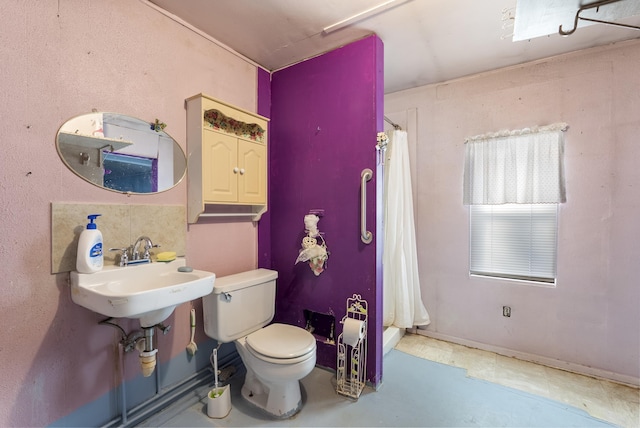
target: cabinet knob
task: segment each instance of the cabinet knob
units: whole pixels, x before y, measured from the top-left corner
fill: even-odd
[[[240,173],[242,176],[245,172],[245,169],[243,168],[240,169]]]
[[[233,170],[233,172],[237,174],[239,172],[239,168],[238,167],[234,167]]]

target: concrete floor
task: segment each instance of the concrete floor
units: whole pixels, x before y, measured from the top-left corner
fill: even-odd
[[[377,392],[365,387],[357,402],[336,394],[335,373],[317,368],[302,381],[304,407],[298,415],[286,420],[272,420],[246,403],[240,395],[243,373],[239,372],[231,381],[232,410],[224,419],[211,419],[206,415],[206,398],[187,406],[175,405],[146,421],[142,426],[384,426],[606,426],[639,427],[639,390],[610,382],[570,373],[418,335],[406,334],[385,358],[383,383]]]

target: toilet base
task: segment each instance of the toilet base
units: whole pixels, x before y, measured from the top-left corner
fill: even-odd
[[[245,400],[257,408],[275,418],[280,419],[286,419],[291,417],[298,413],[302,407],[301,386],[299,380],[283,383],[272,384],[268,387],[256,377],[247,373],[247,377],[241,390],[241,394]]]

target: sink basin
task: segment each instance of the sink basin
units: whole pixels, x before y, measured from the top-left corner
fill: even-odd
[[[88,274],[84,274],[73,271],[70,276],[72,301],[77,304],[101,314],[110,317],[139,319],[142,327],[151,327],[163,321],[170,316],[177,305],[202,297],[212,292],[216,274],[206,271],[194,270],[190,272],[181,272],[177,270],[186,264],[184,257],[175,260],[167,263],[159,262],[122,267],[109,266],[98,272]]]

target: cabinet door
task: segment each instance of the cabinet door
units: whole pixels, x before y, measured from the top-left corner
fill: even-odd
[[[238,201],[246,203],[261,204],[266,203],[266,181],[267,173],[266,169],[267,163],[265,145],[244,140],[238,140],[238,159],[239,163],[238,190]]]
[[[203,140],[202,155],[203,169],[202,173],[203,183],[203,198],[205,202],[236,202],[238,199],[238,178],[237,138],[205,129],[203,132]]]

